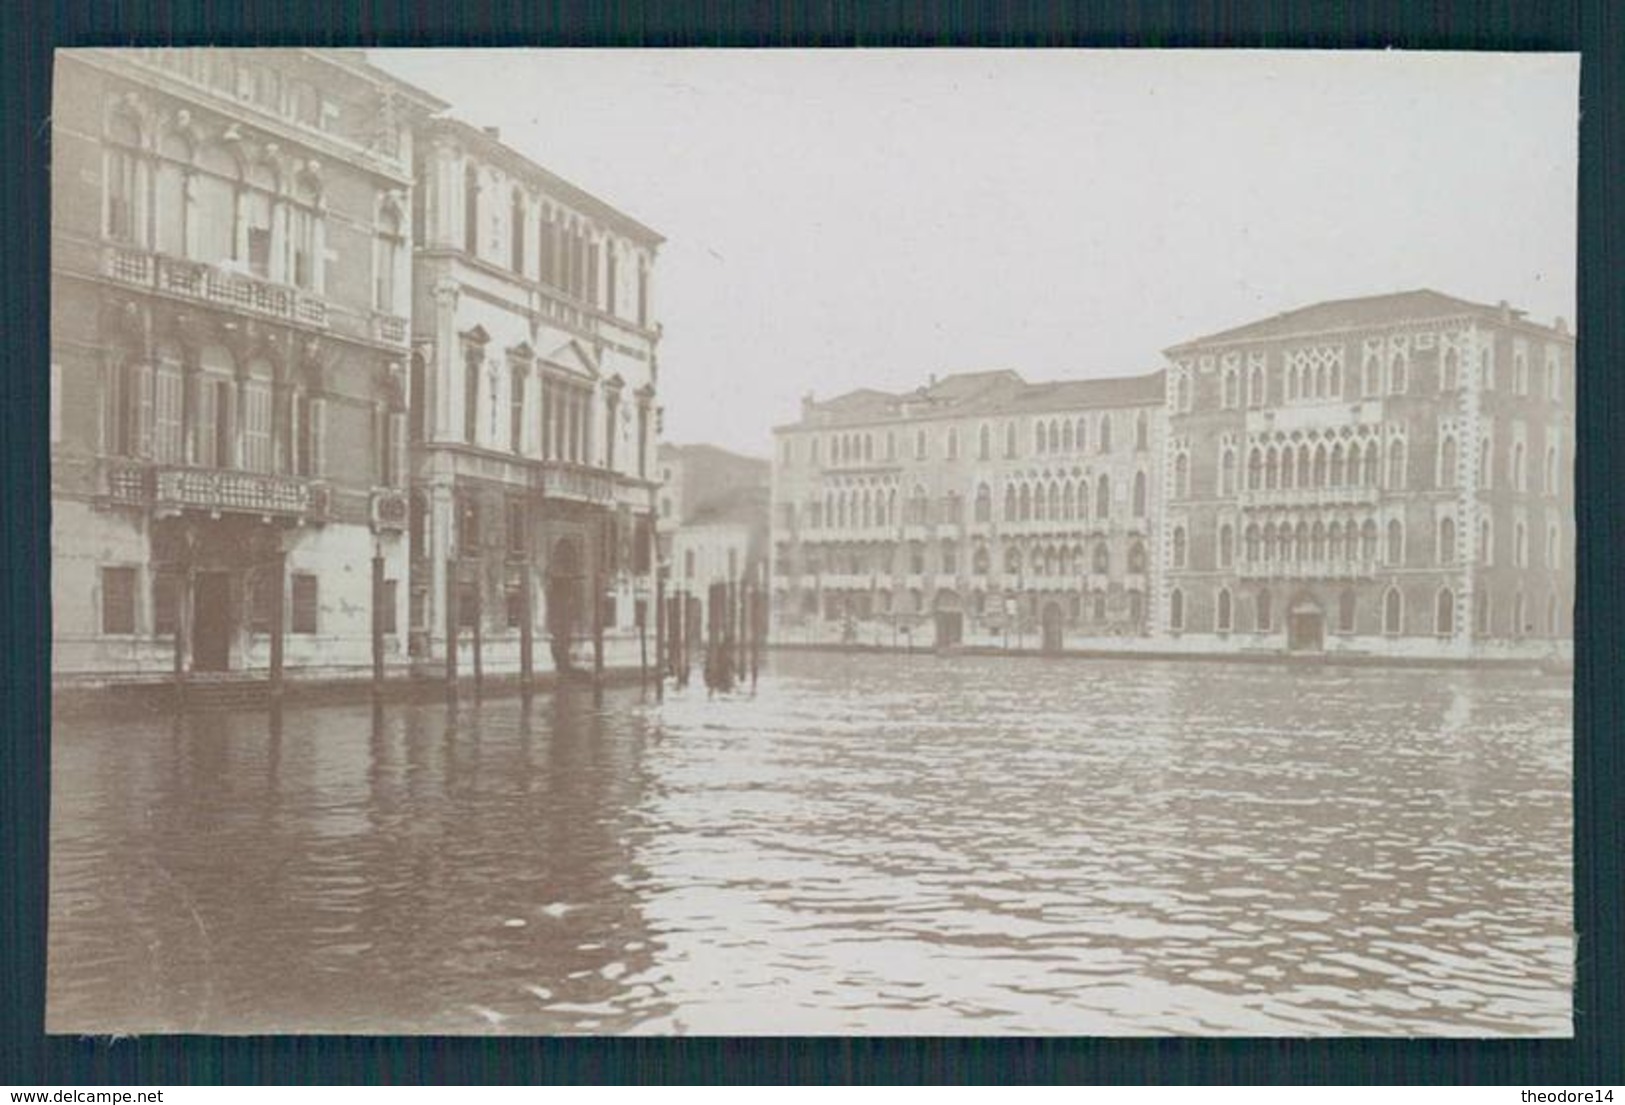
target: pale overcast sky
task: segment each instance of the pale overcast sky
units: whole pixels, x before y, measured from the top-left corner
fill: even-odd
[[[376,62],[449,101],[459,118],[500,127],[505,142],[666,235],[655,277],[667,438],[768,454],[771,426],[795,419],[803,392],[828,397],[856,387],[911,389],[931,375],[1006,366],[1033,380],[1153,371],[1170,344],[1318,300],[1421,287],[1492,303],[1505,298],[1543,321],[1574,316],[1578,60],[1574,55],[1089,51],[422,51],[372,51]]]

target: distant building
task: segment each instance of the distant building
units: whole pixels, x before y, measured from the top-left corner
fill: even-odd
[[[412,624],[417,655],[424,660],[444,658],[449,621],[457,625],[467,665],[476,628],[488,669],[518,671],[533,641],[547,643],[532,656],[533,670],[583,663],[600,629],[610,650],[631,648],[650,595],[655,536],[658,328],[652,314],[652,271],[661,236],[603,201],[552,174],[502,143],[497,134],[446,118],[428,123],[418,145],[419,201],[414,213],[420,239],[414,267],[413,360]]]
[[[53,112],[52,325],[53,670],[65,678],[259,670],[277,663],[322,672],[367,666],[377,625],[388,660],[405,657],[398,599],[406,578],[406,440],[413,136],[417,120],[444,105],[342,50],[60,50]]]
[[[804,401],[801,420],[775,430],[772,535],[774,633],[779,641],[953,646],[963,644],[1059,649],[1146,635],[1159,557],[1154,523],[1160,509],[1164,385],[1161,373],[1130,377],[1031,384],[1012,371],[954,375],[903,395],[864,389],[823,402]]]
[[[1574,341],[1564,326],[1539,326],[1505,305],[1487,306],[1424,290],[1317,304],[1174,346],[1169,352],[1158,629],[1188,647],[1458,656],[1545,654],[1568,648],[1573,598]]]
[[[658,494],[662,556],[669,566],[668,586],[671,594],[686,596],[691,640],[698,641],[708,621],[710,585],[717,583],[745,584],[766,590],[768,552],[768,529],[771,463],[704,444],[688,445],[662,444],[659,453],[662,482]]]

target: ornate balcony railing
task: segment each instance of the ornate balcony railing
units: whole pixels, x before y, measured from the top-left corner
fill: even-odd
[[[608,473],[579,465],[555,461],[544,463],[536,474],[535,488],[543,498],[601,505],[614,503],[616,495],[616,478]]]
[[[1335,559],[1337,560],[1269,561],[1239,561],[1237,567],[1238,574],[1242,579],[1261,580],[1365,580],[1375,578],[1379,562],[1372,560],[1353,560]]]
[[[375,313],[373,317],[374,329],[374,337],[378,340],[398,344],[404,344],[408,336],[409,324],[405,318],[385,313]]]
[[[1378,487],[1367,485],[1352,486],[1320,487],[1268,488],[1243,489],[1240,494],[1242,506],[1248,508],[1369,505],[1377,502],[1381,493]]]
[[[106,495],[114,503],[174,511],[194,510],[210,512],[289,517],[322,517],[328,512],[330,490],[301,477],[205,468],[151,465],[135,461],[110,462],[106,471]]]
[[[160,255],[126,246],[111,246],[103,254],[103,273],[111,279],[173,295],[243,311],[325,328],[328,322],[328,306],[323,300],[293,287],[205,263]]]

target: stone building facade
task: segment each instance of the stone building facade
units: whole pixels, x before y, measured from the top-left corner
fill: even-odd
[[[1168,349],[1159,632],[1185,648],[1465,657],[1566,654],[1572,631],[1573,570],[1574,342],[1564,326],[1539,326],[1504,304],[1492,308],[1426,290],[1316,304]]]
[[[1132,646],[1150,632],[1159,558],[1155,521],[1161,505],[1162,374],[1033,384],[1011,371],[951,375],[905,395],[862,390],[822,402],[804,401],[801,420],[775,430],[772,532],[773,633],[780,642],[929,646],[977,645],[1049,649]]]
[[[54,670],[61,678],[144,677],[291,668],[340,671],[404,657],[405,541],[413,136],[418,121],[444,105],[347,52],[296,50],[59,50],[53,117],[51,412]]]
[[[687,613],[687,638],[697,645],[711,622],[709,606],[712,586],[722,582],[766,592],[771,463],[704,444],[685,445],[663,444],[659,448],[661,483],[658,500],[661,558],[667,567],[667,595],[678,597]]]
[[[428,668],[541,671],[606,662],[636,660],[636,630],[652,604],[659,329],[652,316],[652,272],[660,235],[504,145],[496,133],[443,117],[425,124],[417,144],[414,223],[419,243],[413,273],[411,580],[412,653]],[[448,656],[449,633],[462,643]]]

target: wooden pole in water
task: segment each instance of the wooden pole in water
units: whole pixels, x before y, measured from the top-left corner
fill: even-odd
[[[472,660],[474,684],[477,695],[483,687],[483,588],[481,580],[477,576],[473,587],[472,636]]]
[[[372,682],[375,693],[382,690],[384,679],[384,648],[385,642],[383,600],[385,585],[385,561],[380,552],[372,557]]]
[[[663,568],[657,564],[656,569],[655,595],[656,679],[656,701],[662,701],[666,675],[667,642],[665,638],[666,626],[666,612],[665,577]]]
[[[459,630],[458,589],[455,560],[448,557],[446,566],[444,605],[445,609],[445,677],[449,694],[455,694],[458,680],[458,640]]]
[[[285,609],[285,570],[286,554],[279,551],[271,560],[270,569],[272,576],[270,589],[272,594],[270,614],[270,691],[273,698],[281,697],[284,687],[286,614]]]
[[[521,569],[520,598],[521,611],[520,638],[520,684],[523,691],[528,692],[532,688],[534,672],[534,625],[531,565],[528,556]]]
[[[602,681],[604,668],[604,623],[603,614],[604,600],[602,575],[595,564],[593,575],[593,619],[594,675],[595,681]]]

